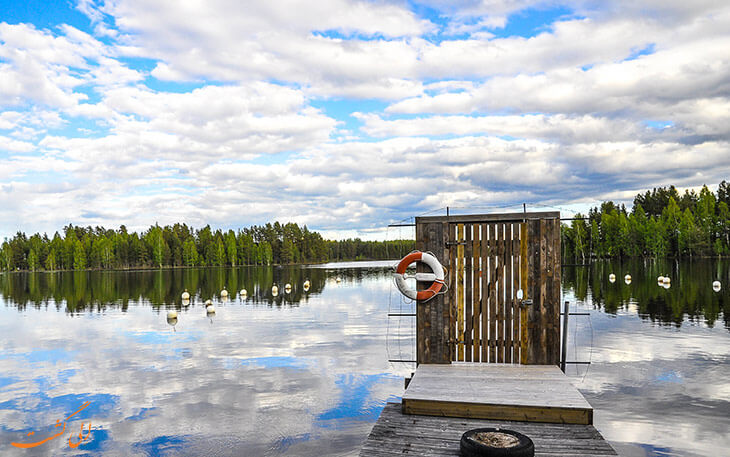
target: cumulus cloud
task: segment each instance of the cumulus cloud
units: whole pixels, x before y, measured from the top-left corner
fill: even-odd
[[[29,24],[0,24],[0,174],[4,180],[0,219],[51,231],[68,222],[143,228],[155,222],[235,227],[277,219],[293,220],[330,233],[350,233],[353,227],[370,233],[390,221],[446,206],[496,207],[525,201],[564,206],[594,204],[603,197],[627,200],[644,188],[672,184],[689,188],[727,179],[730,135],[730,70],[726,56],[730,25],[730,9],[723,2],[621,2],[612,5],[586,0],[564,4],[548,1],[428,1],[417,4],[339,0],[303,4],[293,1],[288,9],[266,2],[235,3],[222,0],[200,3],[83,0],[76,6],[91,22],[87,29],[61,24],[49,30]],[[523,36],[513,35],[505,26],[542,12],[546,21]],[[4,221],[0,233],[16,231]]]
[[[54,35],[47,31],[38,30],[33,25],[0,23],[0,70],[4,74],[0,84],[0,106],[16,106],[31,103],[62,110],[71,108],[88,97],[82,92],[74,91],[80,86],[90,83],[101,86],[113,86],[137,81],[142,78],[139,72],[126,67],[113,57],[115,51],[86,33],[68,25],[61,25],[62,35]]]

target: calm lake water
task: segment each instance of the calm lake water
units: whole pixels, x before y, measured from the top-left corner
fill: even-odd
[[[0,274],[0,455],[298,455],[355,455],[387,401],[397,401],[413,365],[387,362],[389,358],[413,359],[414,336],[413,317],[388,318],[388,312],[413,312],[392,287],[388,262],[329,265],[318,267],[209,269],[120,272]],[[571,365],[567,372],[595,409],[595,425],[623,455],[728,455],[730,432],[730,274],[728,262],[703,261],[690,263],[597,263],[590,267],[564,267],[563,294],[573,310],[591,315],[570,317],[568,360],[591,361],[591,365]],[[657,275],[671,274],[672,288],[658,287]],[[207,317],[202,301],[213,299],[216,315]],[[190,304],[183,305],[179,295],[185,287],[194,295]],[[33,448],[19,449],[9,443],[35,443],[59,435]],[[178,310],[179,317],[174,326],[165,319],[168,310]],[[718,278],[724,285],[720,293],[712,291],[711,283]],[[270,290],[273,283],[279,284],[280,294],[274,298]],[[226,287],[232,296],[222,302],[220,290]],[[313,284],[307,293],[301,287],[306,278]],[[249,293],[244,300],[235,293],[244,287]],[[629,286],[622,281],[627,272],[634,278]],[[291,294],[283,292],[285,282],[294,285]],[[607,280],[611,271],[619,278],[614,284]]]

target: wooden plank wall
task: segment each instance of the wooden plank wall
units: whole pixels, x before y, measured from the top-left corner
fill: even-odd
[[[448,293],[417,305],[417,363],[449,363],[455,361],[498,363],[559,364],[560,244],[560,229],[559,212],[532,213],[416,218],[416,250],[432,252],[447,269]],[[519,289],[523,289],[524,299],[533,299],[533,306],[520,306],[516,296]],[[419,290],[427,287],[431,284],[419,284]]]
[[[528,240],[527,246],[528,296],[534,303],[526,308],[527,320],[525,326],[525,337],[522,342],[522,364],[559,364],[560,356],[560,279],[561,267],[560,234],[560,219],[540,219],[538,220],[529,220],[527,224]]]
[[[450,342],[453,338],[453,325],[454,317],[450,305],[451,301],[448,294],[440,294],[425,302],[418,302],[416,314],[417,341],[416,354],[417,363],[450,363],[452,359],[452,351]],[[448,265],[450,250],[446,239],[448,227],[447,223],[439,221],[424,223],[419,223],[417,218],[416,229],[416,249],[423,252],[432,252],[443,265]],[[431,272],[419,262],[416,271],[423,272]],[[431,284],[419,282],[417,286],[419,290],[428,288]],[[449,274],[453,273],[453,268],[449,267]]]

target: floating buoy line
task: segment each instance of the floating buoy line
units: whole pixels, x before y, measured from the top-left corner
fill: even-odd
[[[166,318],[167,322],[174,327],[179,322],[178,311],[172,310],[167,313]],[[216,313],[216,309],[212,299],[208,299],[203,302],[207,315],[212,315]],[[186,288],[181,294],[182,305],[189,305],[191,301],[191,295]],[[220,292],[221,301],[224,302],[228,300],[229,294],[228,290],[224,287]],[[277,284],[273,284],[271,288],[271,293],[273,297],[277,297],[279,294],[279,288]],[[246,300],[248,296],[248,291],[243,287],[238,293],[238,294],[242,300]],[[311,281],[307,279],[303,282],[302,286],[305,293],[311,289]],[[291,294],[294,288],[291,283],[286,283],[284,287],[284,292],[287,294]],[[336,282],[341,282],[341,278],[336,276]]]

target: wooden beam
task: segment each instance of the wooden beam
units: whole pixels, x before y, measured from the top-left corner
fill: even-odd
[[[486,214],[463,215],[445,216],[428,216],[416,217],[416,226],[420,223],[447,222],[456,223],[496,222],[521,222],[532,219],[551,219],[553,218],[560,219],[560,211],[554,211],[552,212],[538,212],[518,213]]]
[[[588,425],[592,423],[593,410],[587,410],[564,408],[554,408],[487,404],[441,401],[420,400],[412,399],[403,399],[403,414],[410,414],[452,417],[515,421]]]

